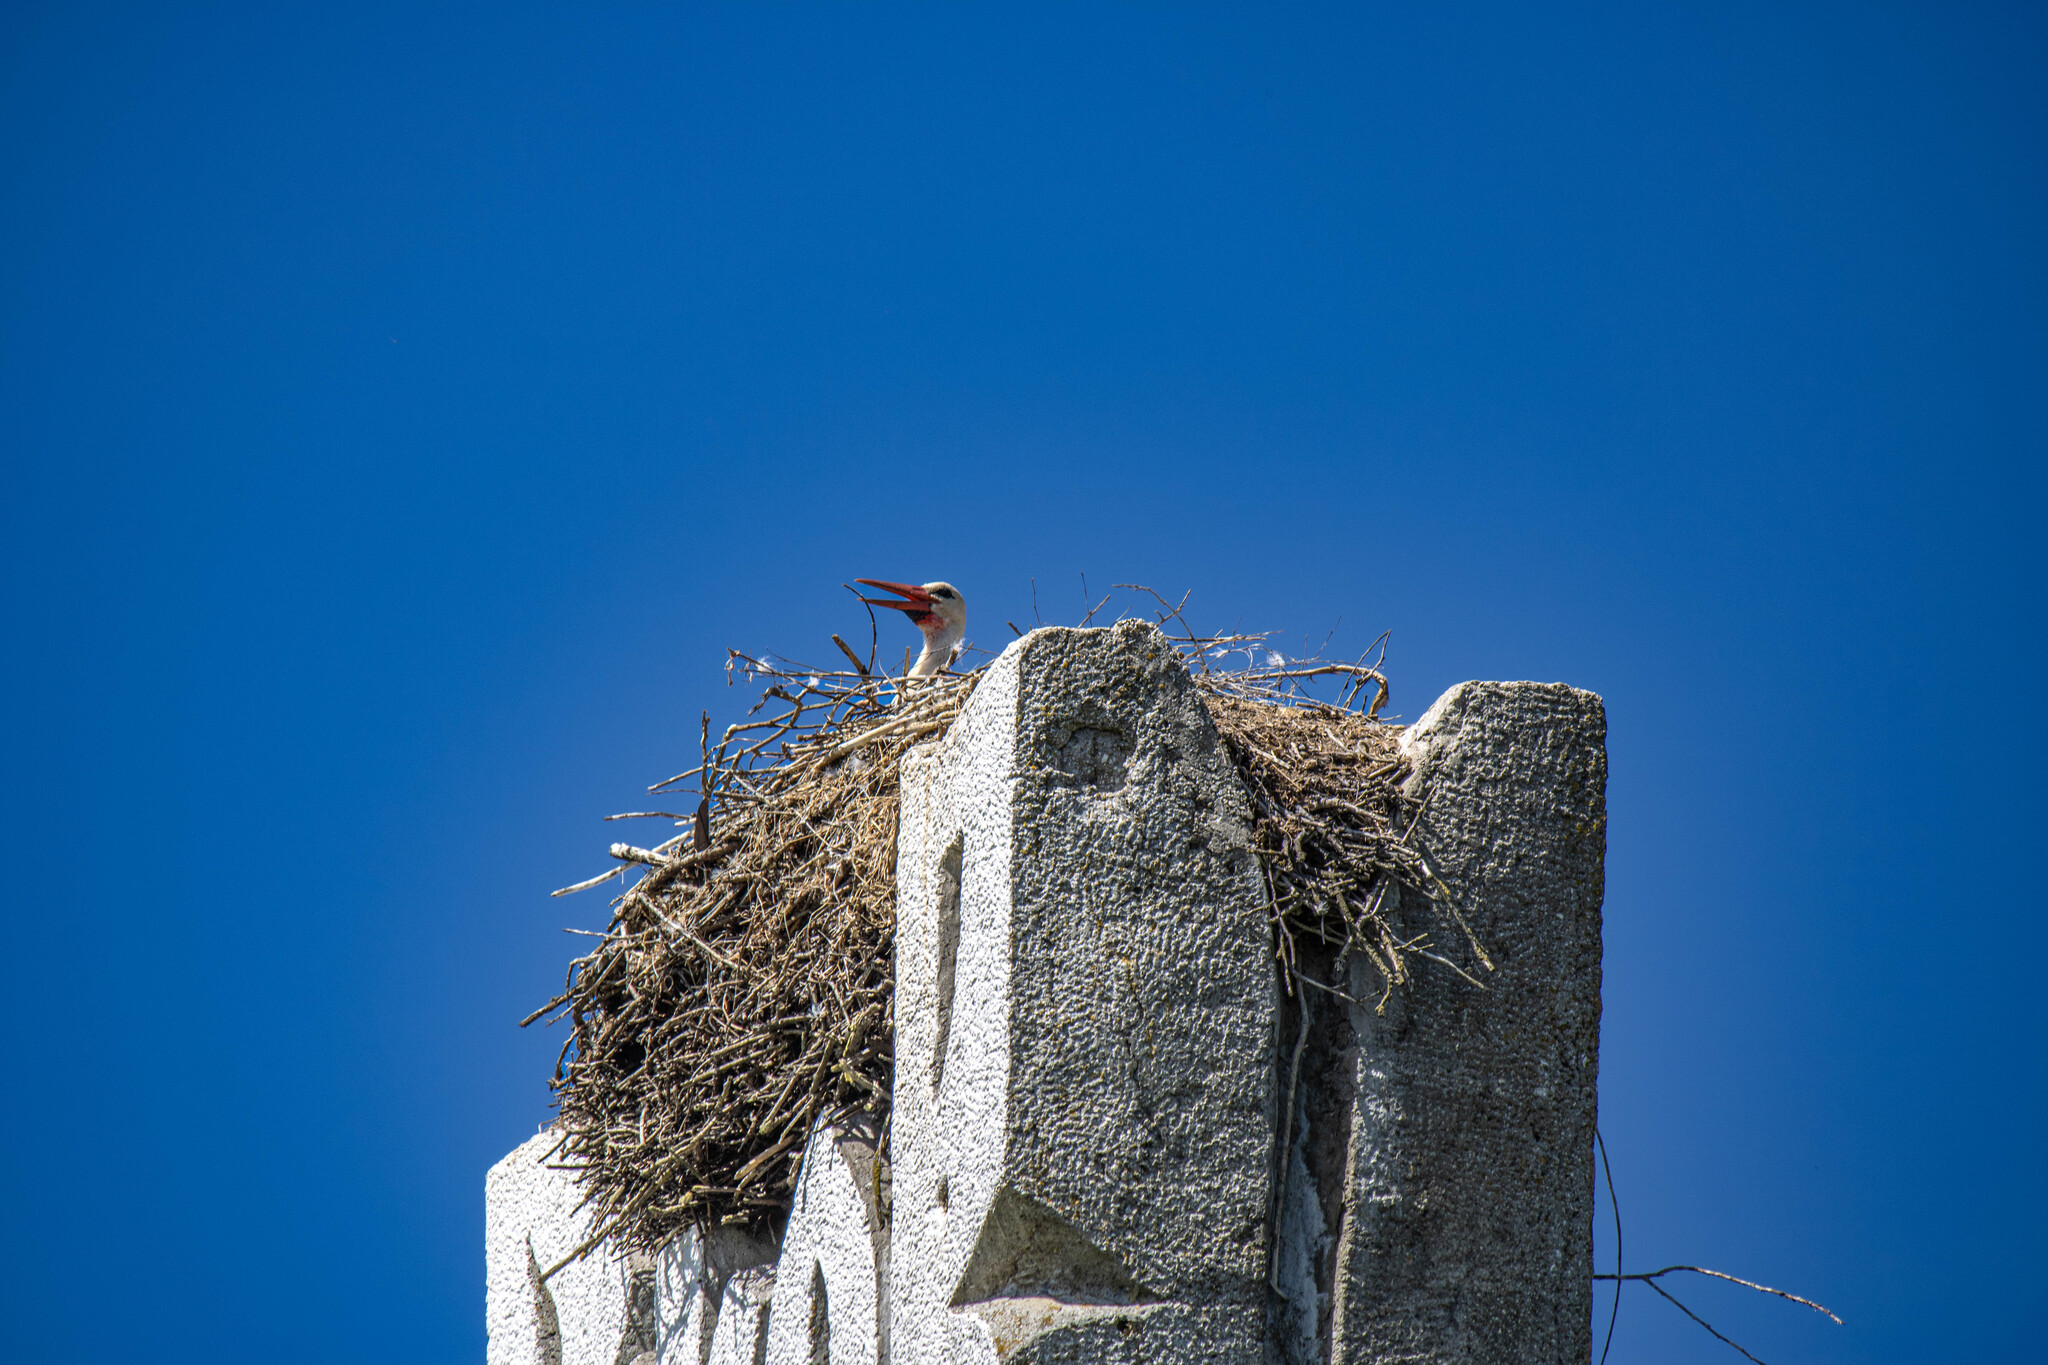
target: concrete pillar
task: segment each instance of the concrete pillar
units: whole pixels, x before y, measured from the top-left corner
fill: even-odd
[[[1290,1156],[1279,1281],[1298,1309],[1282,1338],[1286,1356],[1361,1365],[1398,1361],[1470,1365],[1543,1365],[1588,1359],[1605,813],[1605,719],[1599,697],[1558,684],[1465,683],[1446,693],[1402,738],[1414,770],[1407,791],[1424,805],[1413,840],[1426,852],[1496,970],[1474,966],[1462,933],[1418,893],[1400,897],[1401,926],[1482,979],[1480,990],[1437,961],[1417,960],[1415,980],[1380,1013],[1311,989],[1303,1125]],[[1362,962],[1352,961],[1348,993],[1372,1002],[1380,988]]]
[[[1126,622],[1110,630],[1041,629],[1004,651],[947,737],[904,760],[898,866],[897,1054],[890,1150],[894,1163],[890,1266],[892,1358],[901,1365],[1004,1360],[1262,1362],[1264,1354],[1264,1274],[1273,1127],[1273,976],[1260,873],[1248,843],[1246,801],[1200,697],[1165,641],[1150,625]]]
[[[605,1250],[567,1267],[542,1284],[541,1273],[590,1234],[588,1211],[577,1209],[581,1196],[571,1172],[550,1167],[549,1159],[561,1135],[549,1129],[527,1141],[490,1169],[486,1179],[486,1283],[489,1365],[613,1365],[627,1328],[631,1275],[624,1256]]]
[[[708,1356],[664,1358],[663,1365],[688,1365],[693,1360],[701,1360],[704,1365],[760,1365],[764,1359],[770,1309],[775,1281],[772,1268],[764,1265],[740,1270],[727,1279],[716,1297],[717,1311]]]
[[[721,1227],[700,1238],[694,1231],[672,1240],[654,1260],[658,1272],[657,1365],[759,1365],[774,1281],[775,1240],[767,1234]]]

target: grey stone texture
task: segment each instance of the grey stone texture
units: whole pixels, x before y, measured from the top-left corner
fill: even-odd
[[[1445,694],[1402,738],[1414,770],[1407,791],[1424,803],[1416,836],[1495,966],[1477,990],[1446,967],[1424,959],[1410,988],[1394,995],[1383,1014],[1347,1005],[1323,1039],[1350,1091],[1335,1244],[1331,1249],[1328,1359],[1342,1365],[1394,1362],[1519,1363],[1586,1361],[1590,1351],[1591,1234],[1605,848],[1605,717],[1599,697],[1559,684],[1465,683]],[[1408,934],[1428,932],[1453,961],[1467,961],[1462,933],[1421,896],[1409,892],[1399,906]],[[1370,1000],[1378,985],[1353,966],[1353,995]]]
[[[1038,630],[1004,652],[947,738],[905,759],[898,867],[897,1083],[893,1099],[892,1345],[894,1361],[1263,1361],[1265,1266],[1274,1104],[1272,958],[1244,796],[1200,697],[1163,637],[1149,625],[1127,622],[1109,630]]]
[[[758,1365],[775,1243],[734,1229],[719,1229],[703,1240],[693,1234],[674,1240],[655,1256],[606,1244],[542,1282],[541,1273],[590,1235],[591,1216],[572,1172],[551,1164],[560,1133],[549,1128],[494,1165],[486,1177],[486,1300],[489,1365]],[[714,1350],[714,1329],[725,1341]]]
[[[587,1234],[572,1178],[542,1162],[546,1133],[492,1168],[487,1214],[492,1365],[877,1365],[1004,1361],[1530,1365],[1589,1360],[1592,1186],[1605,818],[1604,712],[1598,697],[1557,684],[1467,683],[1450,690],[1402,738],[1422,812],[1413,834],[1443,886],[1398,897],[1402,925],[1483,983],[1428,958],[1377,1014],[1381,986],[1362,962],[1310,948],[1302,966],[1327,988],[1286,992],[1277,974],[1245,797],[1194,685],[1156,629],[1127,622],[1106,630],[1037,630],[1003,652],[948,735],[904,759],[899,833],[895,1083],[888,1141],[858,1114],[814,1133],[783,1242],[684,1238],[649,1260],[600,1250],[536,1290],[537,1269]],[[1441,905],[1447,891],[1495,967],[1483,969]],[[1289,1150],[1277,1151],[1290,1093]]]
[[[885,1304],[888,1239],[883,1204],[887,1196],[887,1168],[878,1151],[880,1131],[863,1115],[819,1126],[806,1148],[778,1263],[765,1352],[766,1365],[877,1365],[887,1359]]]

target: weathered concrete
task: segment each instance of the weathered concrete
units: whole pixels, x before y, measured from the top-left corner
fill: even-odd
[[[762,1365],[775,1279],[772,1267],[758,1266],[734,1272],[716,1299],[718,1306],[714,1333],[704,1365]]]
[[[905,758],[898,866],[897,1068],[890,1149],[895,1162],[890,1284],[893,1359],[906,1365],[969,1360],[1260,1361],[1263,1357],[1265,1236],[1273,1123],[1273,981],[1260,875],[1248,842],[1246,801],[1199,696],[1164,640],[1151,626],[1128,622],[1110,630],[1040,630],[1009,647],[945,740]]]
[[[560,1135],[549,1129],[526,1142],[489,1170],[486,1180],[486,1271],[489,1365],[614,1365],[627,1325],[631,1277],[624,1257],[605,1251],[566,1267],[542,1285],[540,1273],[589,1235],[588,1213],[575,1210],[580,1198],[573,1174],[547,1165]]]
[[[1414,771],[1407,790],[1425,804],[1415,835],[1495,965],[1479,991],[1444,966],[1424,959],[1410,988],[1394,995],[1384,1011],[1312,1001],[1311,1039],[1333,1063],[1290,1167],[1297,1179],[1323,1173],[1310,1210],[1300,1194],[1289,1199],[1296,1217],[1315,1226],[1328,1299],[1320,1325],[1327,1359],[1346,1365],[1399,1361],[1499,1365],[1588,1359],[1605,804],[1605,716],[1598,697],[1563,685],[1467,683],[1449,691],[1403,737]],[[1468,963],[1460,932],[1413,892],[1399,901],[1405,933],[1428,933],[1446,958]],[[1354,961],[1350,994],[1373,1000],[1379,983]]]
[[[774,1281],[776,1288],[766,1343],[766,1365],[876,1365],[887,1358],[885,1315],[888,1236],[883,1208],[888,1194],[886,1164],[878,1157],[879,1131],[871,1121],[859,1118],[819,1127],[806,1148]]]
[[[656,1259],[658,1299],[655,1329],[658,1346],[658,1365],[758,1365],[774,1278],[772,1264],[778,1248],[770,1236],[721,1226],[702,1239],[693,1234],[677,1238]]]
[[[676,1240],[655,1255],[603,1246],[542,1282],[541,1274],[589,1236],[593,1226],[572,1172],[548,1165],[560,1134],[551,1128],[526,1142],[490,1169],[486,1179],[486,1301],[489,1365],[707,1365],[720,1360],[710,1337],[727,1316],[720,1307],[735,1298],[765,1300],[766,1263],[776,1254],[771,1241],[723,1228],[703,1242],[693,1234]],[[757,1365],[757,1342],[763,1323],[757,1310],[750,1334],[744,1311],[732,1313],[727,1335],[736,1337],[723,1365]]]

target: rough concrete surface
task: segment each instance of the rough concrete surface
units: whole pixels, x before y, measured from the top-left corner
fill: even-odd
[[[1407,790],[1425,803],[1416,834],[1495,966],[1479,990],[1425,959],[1410,990],[1397,993],[1384,1012],[1347,1008],[1355,1060],[1340,1237],[1335,1249],[1332,1359],[1342,1365],[1400,1361],[1500,1365],[1587,1360],[1590,1349],[1591,1233],[1605,835],[1605,718],[1598,696],[1558,684],[1464,683],[1447,693],[1403,736],[1414,769]],[[1405,894],[1400,907],[1406,933],[1427,932],[1456,961],[1463,935],[1419,895]],[[1353,994],[1369,999],[1375,984],[1356,971]]]
[[[630,1280],[626,1259],[607,1248],[568,1266],[541,1285],[538,1275],[588,1236],[591,1230],[587,1215],[575,1210],[580,1198],[572,1172],[550,1168],[546,1160],[560,1136],[550,1129],[529,1140],[492,1167],[486,1178],[486,1292],[489,1365],[614,1365],[627,1327]]]
[[[692,1234],[673,1239],[654,1260],[656,1279],[654,1333],[657,1365],[757,1365],[766,1329],[766,1311],[773,1283],[772,1265],[778,1249],[774,1240],[766,1234],[721,1227],[702,1238]]]
[[[905,758],[898,869],[897,1085],[893,1101],[892,1343],[895,1361],[1011,1360],[1256,1361],[1263,1357],[1264,1267],[1273,1104],[1271,952],[1244,796],[1198,694],[1161,635],[1139,622],[1108,630],[1041,629],[1004,651],[948,737]]]
[[[715,1328],[703,1365],[762,1365],[765,1355],[768,1320],[775,1282],[773,1270],[766,1266],[757,1266],[734,1273],[716,1297],[718,1305]]]
[[[675,1240],[655,1255],[603,1246],[541,1283],[540,1274],[589,1236],[593,1226],[572,1172],[547,1164],[560,1134],[547,1129],[492,1167],[486,1178],[486,1300],[489,1365],[709,1365],[722,1359],[712,1348],[712,1334],[726,1315],[721,1307],[739,1301],[725,1334],[735,1340],[720,1365],[756,1365],[769,1263],[777,1252],[772,1240],[722,1228],[703,1241],[693,1234]]]
[[[818,1127],[806,1147],[774,1282],[776,1287],[766,1342],[766,1365],[876,1365],[885,1358],[883,1316],[887,1239],[883,1211],[886,1170],[878,1155],[879,1131],[869,1120],[857,1119]]]

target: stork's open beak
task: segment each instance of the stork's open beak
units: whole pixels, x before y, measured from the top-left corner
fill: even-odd
[[[929,612],[933,598],[922,586],[863,578],[854,580],[863,585],[892,592],[908,600],[901,601],[863,597],[861,600],[871,605],[893,608],[912,613]]]

